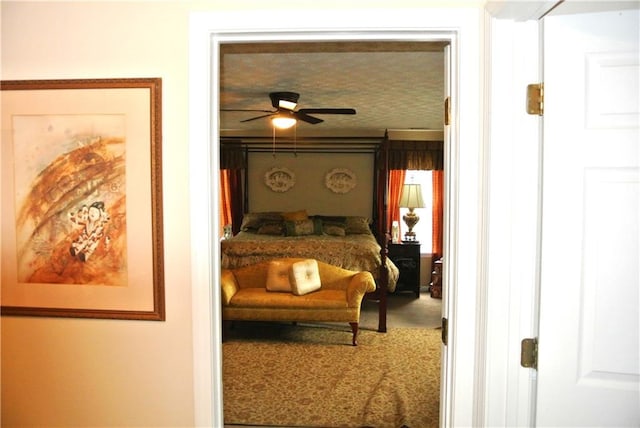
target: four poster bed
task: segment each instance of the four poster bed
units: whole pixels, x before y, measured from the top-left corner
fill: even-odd
[[[368,146],[368,150],[374,157],[374,172],[372,217],[328,215],[309,213],[304,210],[293,212],[272,211],[268,212],[248,212],[248,194],[246,180],[244,187],[238,173],[235,179],[235,191],[232,197],[232,213],[233,237],[221,241],[222,268],[237,268],[276,258],[289,257],[313,258],[345,269],[371,272],[376,282],[376,291],[367,294],[365,298],[378,302],[378,332],[387,332],[387,293],[394,292],[399,270],[387,256],[387,247],[390,240],[387,212],[387,195],[389,171],[390,143],[386,133],[384,139]],[[245,155],[240,154],[235,143],[235,150],[226,150],[223,142],[221,153],[221,165],[228,164],[230,157],[236,157],[236,164],[244,156],[242,163],[245,169],[248,152],[253,149],[248,145],[244,145]],[[236,202],[242,197],[242,205]]]

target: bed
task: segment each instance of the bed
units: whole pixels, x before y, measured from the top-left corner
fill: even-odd
[[[230,239],[222,241],[222,268],[238,268],[278,257],[296,257],[313,258],[345,269],[359,271],[370,271],[378,283],[380,280],[381,248],[370,230],[368,218],[354,216],[310,216],[302,214],[306,218],[297,220],[285,220],[283,214],[270,212],[271,213],[250,213],[246,215],[240,233]],[[398,268],[387,258],[386,265],[389,272],[387,287],[390,292],[394,291],[398,276]]]
[[[434,142],[411,141],[391,144],[387,130],[383,138],[357,139],[353,143],[346,141],[308,141],[279,139],[277,146],[278,155],[285,152],[297,157],[299,152],[305,154],[351,154],[372,159],[372,179],[371,188],[372,206],[368,217],[344,216],[334,215],[341,201],[326,204],[331,215],[306,215],[299,218],[288,218],[278,211],[277,197],[256,204],[274,210],[269,212],[252,212],[249,208],[249,186],[262,186],[259,170],[250,158],[266,153],[276,159],[275,143],[264,146],[260,140],[230,139],[221,142],[221,153],[220,168],[227,173],[232,238],[221,242],[222,267],[238,267],[277,257],[310,257],[351,270],[362,270],[371,272],[376,281],[376,291],[366,294],[366,299],[377,303],[379,316],[378,332],[387,332],[387,303],[388,293],[394,290],[399,273],[397,268],[387,256],[388,252],[390,222],[388,218],[388,185],[390,169],[437,169],[434,162],[415,164],[426,156],[439,159],[441,168],[442,146],[437,151],[429,145]],[[265,182],[277,196],[286,193],[287,189],[273,188],[274,183]],[[319,213],[323,207],[315,206],[314,210]],[[339,189],[326,186],[337,194]],[[355,211],[368,212],[360,206]],[[291,207],[286,198],[282,198],[286,205]]]
[[[312,258],[350,270],[371,272],[376,282],[377,290],[366,297],[381,300],[379,331],[386,332],[386,298],[380,299],[383,288],[393,293],[399,274],[399,270],[390,259],[382,256],[385,254],[371,230],[371,222],[368,218],[359,216],[335,216],[309,215],[304,210],[295,212],[268,212],[248,213],[244,215],[240,232],[231,238],[221,240],[222,268],[236,268],[254,264],[267,260],[284,257],[297,257]]]

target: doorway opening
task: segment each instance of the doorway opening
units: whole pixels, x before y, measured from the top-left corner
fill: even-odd
[[[219,141],[219,74],[218,76],[220,44],[237,42],[290,41],[365,40],[446,41],[450,46],[449,55],[452,122],[445,139],[445,167],[449,172],[446,182],[445,244],[444,255],[452,255],[443,272],[443,279],[454,296],[457,280],[472,282],[477,262],[476,253],[468,249],[474,248],[478,217],[474,210],[460,210],[458,201],[462,198],[475,206],[477,186],[470,184],[477,182],[478,164],[475,155],[479,147],[475,142],[480,134],[474,114],[478,111],[473,106],[480,96],[479,85],[471,79],[461,80],[459,68],[460,57],[468,58],[465,76],[477,76],[477,52],[471,40],[466,49],[460,50],[459,30],[443,31],[388,30],[362,31],[290,32],[242,32],[234,28],[246,28],[247,14],[238,14],[235,26],[223,31],[212,31],[211,22],[222,22],[219,17],[207,16],[195,26],[192,59],[197,64],[190,68],[193,81],[190,104],[193,108],[191,132],[191,179],[194,184],[191,208],[192,234],[192,288],[194,304],[194,359],[196,420],[222,422],[220,306],[220,293],[217,289],[221,265],[210,261],[220,259],[220,251],[215,237],[219,234],[216,177],[211,176],[218,166],[217,146],[211,141]],[[453,321],[458,313],[465,313],[465,322],[454,325],[457,334],[443,351],[443,376],[441,422],[446,425],[454,410],[451,405],[454,394],[466,402],[471,396],[468,376],[461,378],[457,389],[453,389],[453,369],[466,372],[466,367],[473,367],[474,355],[473,349],[474,319],[475,290],[468,290],[460,297],[449,300],[445,291],[443,306],[445,314]],[[466,90],[468,106],[463,108],[466,117],[470,119],[462,132],[468,137],[465,158],[460,158],[458,144],[461,127],[455,119],[459,114],[458,97],[460,81]],[[433,28],[470,28],[468,35],[477,31],[477,21],[474,14],[460,18],[460,14],[452,13],[452,18],[432,23]],[[408,20],[405,12],[400,14],[404,23],[397,28],[424,28],[424,21]],[[470,239],[458,243],[456,236],[461,221]],[[456,266],[461,260],[469,268],[456,274]],[[379,28],[388,28],[389,14],[379,17],[384,24]],[[457,412],[465,419],[468,414],[460,407]],[[465,310],[454,312],[454,302]],[[203,192],[200,183],[207,183],[207,190]],[[334,16],[327,13],[326,19],[329,23]],[[471,185],[460,186],[461,182]]]
[[[306,59],[304,55],[312,55],[322,51],[323,59],[327,63],[327,51],[338,54],[355,51],[360,55],[367,55],[379,59],[381,52],[400,52],[404,54],[431,55],[427,60],[433,62],[433,55],[440,62],[437,79],[429,75],[429,70],[414,57],[413,62],[404,69],[404,74],[422,74],[421,78],[431,85],[431,92],[427,96],[430,109],[434,108],[441,114],[444,110],[444,101],[450,93],[450,79],[448,74],[452,68],[450,56],[444,53],[449,52],[451,40],[438,35],[431,39],[432,35],[424,34],[425,40],[408,42],[400,40],[368,42],[354,40],[308,41],[295,43],[290,40],[248,43],[243,37],[241,43],[231,37],[220,40],[217,53],[218,66],[212,80],[217,83],[219,99],[217,117],[219,118],[218,131],[220,142],[224,139],[228,144],[235,139],[240,145],[242,141],[253,140],[255,144],[269,145],[269,128],[262,119],[269,114],[267,110],[259,111],[260,105],[264,106],[264,94],[271,90],[299,89],[305,85],[299,81],[305,79],[315,85],[324,86],[319,81],[322,71],[314,73],[315,79],[308,76],[313,68],[318,66],[319,62],[313,63],[314,58]],[[367,145],[367,135],[375,135],[376,128],[364,128],[358,129],[323,131],[320,135],[324,143],[331,138],[331,132],[335,133],[335,139],[352,141],[353,150],[357,150],[357,142],[359,138]],[[424,130],[440,136],[444,145],[449,145],[449,131],[444,131],[444,114],[435,116],[440,119],[438,124],[429,123]],[[304,134],[304,129],[297,138],[313,140],[315,135],[312,130]],[[295,69],[293,77],[281,70],[283,66]],[[256,76],[251,79],[251,73],[258,73],[260,81],[273,82],[260,85]],[[345,102],[332,100],[336,107],[345,107]],[[241,110],[226,110],[230,105],[245,107]],[[413,131],[413,136],[417,135],[416,127],[408,125],[406,131]],[[419,88],[413,87],[412,98],[419,98],[418,94]],[[402,108],[389,105],[389,113]],[[430,263],[427,267],[429,279],[433,267]],[[349,66],[338,67],[344,74]],[[270,67],[269,62],[276,62],[280,66]],[[352,93],[347,101],[352,101],[356,97]],[[252,212],[254,207],[245,208],[245,212]],[[390,121],[380,125],[386,126],[389,122],[394,123],[391,118],[386,118]],[[243,63],[233,68],[234,61]],[[378,97],[387,96],[386,93],[377,93]],[[305,76],[296,80],[296,73]],[[431,241],[426,252],[431,253]],[[391,97],[400,98],[397,92]],[[286,59],[276,59],[277,54]],[[211,182],[216,183],[216,173]],[[446,390],[442,379],[442,391]],[[316,95],[319,91],[308,90]],[[445,362],[443,374],[447,373]],[[392,104],[390,99],[384,104]],[[250,198],[245,196],[244,203]],[[332,89],[335,93],[341,89]],[[248,116],[249,120],[240,120]],[[302,66],[292,61],[299,61]],[[247,173],[244,180],[249,180]],[[402,106],[408,110],[412,107]],[[448,147],[446,153],[452,152]],[[409,116],[405,113],[398,116]]]

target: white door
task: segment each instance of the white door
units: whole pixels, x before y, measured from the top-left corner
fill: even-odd
[[[639,124],[639,41],[640,15],[637,9],[624,11],[548,16],[543,19],[544,58],[543,176],[538,380],[536,410],[536,426],[640,426],[640,314],[639,243],[640,239]],[[562,4],[555,12],[562,12]]]

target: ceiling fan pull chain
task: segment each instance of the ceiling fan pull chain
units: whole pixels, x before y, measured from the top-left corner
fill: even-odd
[[[272,143],[272,155],[275,160],[275,127],[272,127],[273,134]]]

